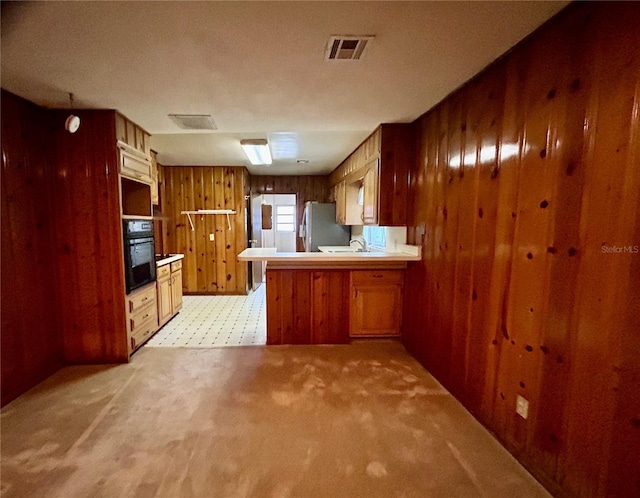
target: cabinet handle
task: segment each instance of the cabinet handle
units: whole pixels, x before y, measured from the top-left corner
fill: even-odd
[[[142,302],[148,301],[147,300],[150,298],[148,296],[144,298],[143,297]]]
[[[144,320],[145,319],[149,317],[149,314],[145,314],[147,315],[144,315],[142,319]]]

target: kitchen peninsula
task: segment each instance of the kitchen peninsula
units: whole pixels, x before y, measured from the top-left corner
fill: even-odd
[[[267,344],[331,344],[348,343],[352,337],[390,337],[399,336],[402,317],[402,296],[405,270],[408,262],[421,260],[420,247],[403,245],[395,252],[384,251],[331,253],[313,252],[279,253],[273,248],[248,248],[238,255],[239,261],[266,261]]]

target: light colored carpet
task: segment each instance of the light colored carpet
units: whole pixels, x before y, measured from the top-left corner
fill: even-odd
[[[541,497],[550,495],[397,343],[387,341],[339,346],[285,346],[206,349],[142,348],[128,365],[66,367],[2,410],[2,495],[8,497],[384,497]]]

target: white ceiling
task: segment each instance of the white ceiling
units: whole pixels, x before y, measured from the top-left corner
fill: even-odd
[[[153,134],[152,147],[159,152],[159,162],[166,165],[249,165],[238,143],[241,138],[269,138],[275,162],[271,167],[248,167],[252,174],[317,174],[330,172],[381,122],[411,122],[490,63],[567,4],[563,1],[476,2],[326,1],[85,2],[2,2],[2,87],[46,107],[69,108],[69,91],[73,93],[76,108],[115,108]],[[361,61],[324,61],[324,51],[330,35],[376,35]],[[166,114],[211,114],[219,129],[213,132],[184,132]],[[309,164],[296,164],[297,159],[309,159]]]

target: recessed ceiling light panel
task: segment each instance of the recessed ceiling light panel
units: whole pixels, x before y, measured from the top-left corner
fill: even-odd
[[[245,139],[240,141],[241,146],[252,165],[272,165],[272,159],[267,139]]]

